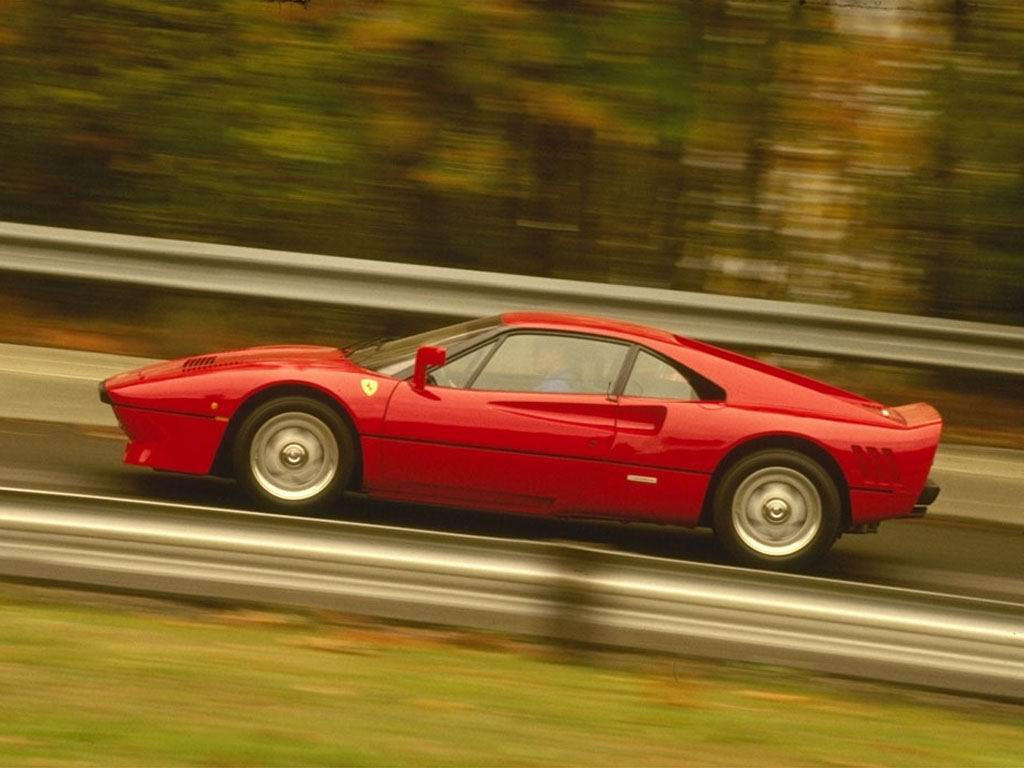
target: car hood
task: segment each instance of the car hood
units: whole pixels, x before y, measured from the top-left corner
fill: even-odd
[[[258,366],[294,366],[311,365],[331,361],[341,361],[345,356],[339,348],[310,345],[274,345],[248,348],[188,357],[157,363],[118,375],[107,382],[108,386],[115,386],[154,381],[215,370],[230,368]]]

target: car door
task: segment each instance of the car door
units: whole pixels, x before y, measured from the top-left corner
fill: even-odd
[[[722,404],[702,401],[683,368],[652,351],[642,347],[637,349],[629,362],[617,415],[617,434],[609,457],[615,470],[610,480],[608,496],[624,516],[685,524],[696,524],[710,480],[705,462],[700,461],[700,454],[719,447],[715,441],[714,416]]]
[[[374,492],[386,496],[428,502],[531,513],[601,513],[607,505],[602,491],[607,481],[607,459],[615,438],[616,403],[608,397],[630,349],[628,343],[588,336],[530,331],[512,331],[459,355],[431,373],[429,386],[417,391],[406,381],[397,386],[389,402],[381,438],[371,446],[377,466]]]

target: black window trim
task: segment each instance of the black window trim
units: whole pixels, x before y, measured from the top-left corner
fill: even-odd
[[[616,386],[615,393],[616,400],[624,395],[624,391],[640,353],[645,352],[666,364],[683,376],[697,397],[693,399],[686,400],[674,398],[646,398],[642,395],[638,396],[629,396],[642,399],[667,400],[674,402],[726,402],[726,392],[722,387],[682,363],[644,345],[636,344],[631,355],[627,357],[627,367]]]
[[[621,397],[630,376],[636,360],[642,347],[638,344],[632,342],[631,347],[624,360],[618,376],[611,390],[608,394],[608,399],[614,402],[618,402]]]
[[[485,331],[463,342],[467,346],[457,345],[451,358],[446,355],[445,365],[458,359],[493,341],[501,334],[505,333],[506,326],[499,326],[489,331]],[[403,381],[409,381],[413,377],[415,366],[415,356],[412,364],[392,374],[393,378]],[[429,372],[443,366],[433,366],[427,371]]]
[[[498,336],[490,351],[481,360],[474,371],[467,380],[465,386],[461,388],[467,391],[471,391],[476,380],[487,364],[491,360],[498,350],[504,343],[509,334],[506,331]]]
[[[495,346],[478,367],[463,389],[468,391],[491,392],[507,390],[473,390],[473,386],[489,361],[497,352],[506,339],[514,335],[541,335],[580,338],[591,341],[597,341],[631,348],[627,350],[620,368],[619,377],[621,377],[622,369],[628,361],[633,343],[627,340],[595,334],[573,331],[566,331],[555,329],[524,327],[509,327],[501,333],[501,337]],[[555,392],[544,392],[548,395],[595,396],[601,393]],[[610,392],[604,394],[610,401],[615,399],[614,392],[619,380],[617,377]],[[523,390],[524,394],[532,391]],[[508,390],[509,391],[520,392],[520,390]]]
[[[722,387],[696,371],[666,355],[645,345],[623,339],[585,332],[505,325],[497,327],[477,338],[472,339],[470,345],[456,350],[455,355],[446,359],[444,366],[489,344],[493,344],[492,348],[481,360],[463,387],[440,387],[446,389],[460,389],[468,391],[502,391],[498,390],[472,390],[476,380],[508,337],[522,334],[572,337],[629,347],[623,361],[618,375],[606,396],[609,401],[617,402],[622,396],[640,352],[645,352],[660,360],[683,375],[698,397],[694,400],[672,400],[676,402],[726,402],[726,392]],[[412,377],[413,371],[411,367],[396,374],[395,378],[407,381]],[[584,393],[553,392],[545,394],[560,395],[579,395]],[[668,398],[646,398],[663,400]],[[592,396],[598,393],[588,393]]]

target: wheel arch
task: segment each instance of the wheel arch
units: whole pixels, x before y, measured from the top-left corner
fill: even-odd
[[[826,448],[806,437],[788,434],[773,434],[752,438],[733,447],[719,463],[715,469],[705,495],[699,522],[701,526],[711,526],[714,509],[714,498],[717,491],[719,482],[728,469],[741,459],[758,451],[770,449],[786,449],[800,453],[817,462],[829,475],[835,484],[840,498],[841,514],[840,530],[845,532],[851,525],[850,495],[848,483],[837,460]]]
[[[239,429],[249,414],[264,403],[283,397],[306,397],[317,401],[336,411],[350,431],[356,453],[350,489],[358,489],[362,481],[362,451],[360,435],[352,415],[343,403],[315,385],[299,382],[274,384],[249,393],[236,409],[229,421],[214,459],[210,474],[222,477],[233,477],[232,447]]]

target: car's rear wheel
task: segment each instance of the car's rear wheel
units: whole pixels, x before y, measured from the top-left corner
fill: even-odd
[[[717,538],[733,558],[746,565],[779,570],[799,570],[812,565],[827,553],[838,536],[841,518],[841,502],[835,482],[819,464],[804,454],[792,450],[772,449],[757,452],[742,458],[726,470],[718,484],[714,499],[714,527]]]
[[[233,456],[237,479],[244,490],[261,507],[287,512],[297,512],[321,509],[338,498],[350,482],[355,464],[354,442],[350,430],[335,410],[316,400],[304,397],[282,397],[262,404],[246,417],[237,434]]]

